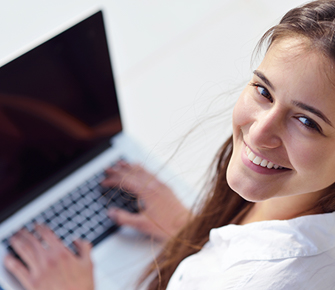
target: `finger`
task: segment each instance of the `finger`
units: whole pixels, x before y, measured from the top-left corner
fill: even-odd
[[[154,181],[159,182],[151,175],[141,175],[127,174],[123,176],[117,175],[112,175],[105,179],[101,184],[102,186],[111,187],[118,187],[122,189],[123,190],[128,191],[138,196],[143,196],[150,192],[154,190],[155,186],[153,188],[154,182]],[[155,187],[158,188],[158,186]]]
[[[145,218],[146,217],[140,214],[133,213],[117,208],[112,208],[108,210],[107,215],[119,225],[127,225],[137,229],[141,231],[144,230],[143,227],[143,222]]]
[[[115,164],[107,169],[106,168],[106,172],[112,171],[112,172],[126,169],[127,170],[131,169],[133,165],[123,160],[121,160],[119,161]]]
[[[114,174],[107,176],[105,179],[100,182],[100,185],[104,187],[119,187],[121,182],[122,182],[123,178],[122,176],[118,175],[112,175]]]
[[[137,195],[139,195],[142,191],[143,193],[143,186],[141,183],[141,181],[137,178],[133,176],[119,178],[121,177],[117,176],[112,175],[114,176],[109,177],[102,182],[101,183],[102,186],[116,188],[114,187],[120,188],[123,190],[131,192]]]
[[[111,167],[106,169],[105,172],[107,176],[113,175],[117,175],[122,176],[126,174],[127,174],[132,171],[132,169],[131,165],[124,166],[117,164]]]
[[[111,210],[107,213],[110,218],[114,220],[117,224],[122,225],[126,225],[131,227],[145,234],[152,235],[156,240],[163,241],[172,236],[169,234],[149,218],[145,215],[139,214],[133,214],[123,210],[119,209],[114,209],[116,210]]]
[[[12,256],[11,255],[7,255],[4,260],[4,264],[5,266],[8,270],[10,272],[21,282],[23,286],[27,289],[29,288],[29,278],[30,274],[28,269],[18,260]]]
[[[73,242],[77,249],[79,257],[80,257],[84,260],[89,261],[91,260],[90,256],[92,247],[92,244],[87,241],[78,239],[74,241]]]
[[[146,174],[149,175],[149,171],[148,173],[141,165],[137,164],[130,164],[123,162],[125,161],[120,161],[122,162],[119,162],[115,165],[105,170],[105,172],[107,175],[107,177],[114,175],[114,176],[118,176],[122,178],[127,177],[130,175],[134,177],[138,177],[142,174]]]
[[[25,230],[21,230],[12,237],[10,241],[11,245],[16,252],[27,265],[29,267],[30,267],[38,262],[40,256],[41,256],[43,248],[40,242],[31,234]]]
[[[39,234],[42,239],[47,245],[47,247],[51,249],[56,247],[60,247],[60,246],[64,247],[64,246],[60,239],[55,235],[53,231],[50,230],[47,226],[43,225],[37,225],[35,228],[37,233]]]
[[[131,164],[127,162],[124,160],[120,160],[113,166],[111,167],[114,167],[126,169],[130,169],[136,164]]]

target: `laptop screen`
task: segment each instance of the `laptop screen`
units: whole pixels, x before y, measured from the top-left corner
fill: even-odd
[[[36,197],[48,188],[108,147],[110,138],[121,130],[121,124],[110,60],[103,20],[102,11],[95,14],[10,62],[0,68],[0,221],[19,209],[30,200]]]

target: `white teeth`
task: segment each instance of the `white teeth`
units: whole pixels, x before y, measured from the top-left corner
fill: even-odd
[[[263,159],[260,165],[263,167],[266,167],[268,163],[268,161],[264,159]]]
[[[262,162],[262,158],[261,158],[257,156],[256,156],[253,161],[254,164],[258,165]]]
[[[251,151],[249,147],[246,147],[247,156],[248,154],[249,156],[249,154]]]
[[[274,165],[272,162],[268,162],[267,167],[267,168],[271,169]]]
[[[248,159],[251,161],[253,161],[256,156],[253,152],[250,152],[248,155]]]
[[[266,167],[270,169],[272,168],[276,169],[280,169],[284,168],[280,166],[271,162],[261,158],[261,157],[255,155],[249,148],[250,147],[246,147],[246,152],[249,160],[253,162],[254,164],[259,165],[263,167]]]

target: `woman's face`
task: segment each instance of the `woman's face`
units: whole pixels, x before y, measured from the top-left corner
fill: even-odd
[[[240,96],[233,112],[233,136],[234,148],[227,172],[228,185],[244,198],[250,201],[262,201],[275,197],[299,195],[303,198],[310,195],[316,196],[322,193],[325,188],[335,182],[335,87],[330,80],[335,80],[335,74],[332,70],[332,64],[319,54],[308,50],[301,40],[292,38],[281,40],[271,46],[260,66],[255,71],[252,79]]]

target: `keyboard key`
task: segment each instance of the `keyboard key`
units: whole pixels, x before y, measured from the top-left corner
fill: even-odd
[[[72,219],[73,222],[79,224],[79,223],[81,224],[86,221],[86,217],[81,213],[79,214],[74,216]]]

